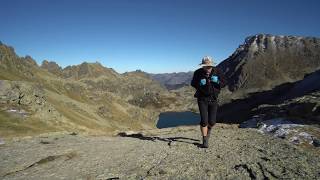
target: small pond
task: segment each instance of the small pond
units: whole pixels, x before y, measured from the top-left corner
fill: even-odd
[[[156,126],[158,128],[164,128],[180,126],[185,125],[198,125],[200,121],[200,116],[199,114],[187,111],[188,112],[166,112],[162,113],[159,115],[159,119]]]

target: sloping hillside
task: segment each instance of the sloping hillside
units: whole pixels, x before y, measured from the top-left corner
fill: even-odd
[[[16,55],[13,48],[2,44],[0,46],[0,75],[1,79],[0,94],[1,115],[0,122],[1,136],[9,136],[35,134],[42,132],[66,130],[93,134],[110,133],[117,129],[135,129],[154,128],[159,114],[159,113],[170,109],[174,109],[178,110],[182,103],[177,100],[174,94],[161,87],[159,83],[151,79],[143,73],[132,72],[124,74],[119,74],[110,68],[103,67],[100,63],[83,63],[79,65],[70,66],[63,69],[53,62],[44,61],[40,68],[30,56],[21,58]]]

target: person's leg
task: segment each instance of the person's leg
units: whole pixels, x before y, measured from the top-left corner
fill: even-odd
[[[208,122],[208,105],[207,101],[204,101],[198,100],[198,105],[200,113],[201,119],[200,124],[201,134],[202,132],[203,142],[202,147],[207,148],[208,146],[207,128]]]
[[[208,127],[206,126],[202,127],[204,126],[200,126],[200,128],[202,136],[207,136],[208,131]]]
[[[213,127],[216,123],[216,117],[218,105],[217,101],[214,101],[208,105],[208,125],[207,136],[210,137],[210,134]]]
[[[208,123],[207,132],[207,137],[210,138],[211,131],[212,129],[212,125],[211,127]]]
[[[207,136],[207,132],[208,118],[208,106],[207,102],[202,100],[198,100],[198,105],[200,113],[201,120],[200,121],[200,128],[202,136]]]

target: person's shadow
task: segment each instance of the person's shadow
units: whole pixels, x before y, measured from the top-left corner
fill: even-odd
[[[182,137],[172,137],[164,138],[156,136],[144,136],[143,134],[139,133],[133,134],[129,134],[129,135],[124,132],[120,132],[120,133],[116,134],[121,137],[127,137],[136,138],[141,140],[156,141],[156,140],[163,141],[168,143],[168,146],[171,146],[171,143],[174,142],[181,142],[189,144],[192,144],[198,147],[202,147],[200,143],[197,143],[200,141],[197,139]],[[185,140],[197,141],[195,142],[190,142]]]

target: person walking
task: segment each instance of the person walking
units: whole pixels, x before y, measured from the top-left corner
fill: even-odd
[[[202,143],[201,147],[208,148],[208,142],[210,135],[212,129],[216,122],[216,117],[218,106],[218,96],[220,92],[221,88],[225,87],[227,82],[225,77],[221,71],[216,67],[214,65],[212,57],[208,56],[204,56],[200,65],[200,68],[195,71],[190,85],[196,89],[196,91],[193,97],[197,98],[198,108],[199,108],[201,120],[200,121],[200,128],[202,136]]]

